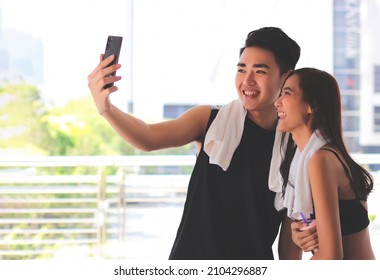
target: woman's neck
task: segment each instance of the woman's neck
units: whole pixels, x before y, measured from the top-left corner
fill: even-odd
[[[291,132],[292,136],[292,137],[298,148],[302,151],[304,151],[303,150],[309,141],[311,137],[315,130],[308,128],[304,129]]]

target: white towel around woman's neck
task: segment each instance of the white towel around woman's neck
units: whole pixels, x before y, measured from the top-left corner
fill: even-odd
[[[275,209],[280,210],[287,208],[287,215],[293,219],[301,219],[301,211],[305,216],[306,218],[310,218],[314,211],[308,172],[308,162],[315,152],[328,143],[323,137],[319,130],[316,130],[312,135],[302,152],[297,147],[297,149],[290,167],[289,180],[293,186],[287,185],[284,196],[282,193],[282,178],[279,170],[284,153],[285,148],[280,150],[281,142],[281,137],[275,139],[268,182],[270,190],[276,192],[275,203]],[[286,139],[289,138],[287,134]]]
[[[204,150],[208,155],[210,159],[209,162],[220,166],[225,171],[229,168],[230,162],[235,151],[241,140],[244,128],[245,117],[247,113],[239,98],[221,107],[213,122],[211,124],[205,137]]]

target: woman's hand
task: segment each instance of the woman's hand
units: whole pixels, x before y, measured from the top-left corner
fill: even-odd
[[[293,242],[305,252],[314,252],[319,249],[318,248],[318,237],[317,233],[315,219],[313,222],[308,225],[306,223],[302,222],[297,222],[295,221],[291,223],[292,238]]]

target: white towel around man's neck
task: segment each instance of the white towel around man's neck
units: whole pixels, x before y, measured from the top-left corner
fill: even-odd
[[[293,186],[287,185],[284,196],[282,193],[282,178],[279,170],[284,153],[286,142],[283,149],[280,150],[281,142],[281,137],[275,139],[268,182],[270,190],[276,192],[275,203],[275,209],[280,210],[287,208],[287,215],[293,219],[301,219],[301,211],[305,216],[306,218],[310,218],[314,211],[308,172],[308,162],[315,152],[328,143],[321,134],[319,130],[316,130],[312,135],[302,152],[297,148],[296,152],[292,161],[289,174],[289,180]],[[288,135],[286,137],[287,140]]]
[[[219,111],[213,122],[211,124],[205,136],[204,150],[210,158],[209,162],[220,166],[225,171],[229,168],[230,162],[235,151],[241,140],[244,128],[245,119],[247,112],[239,99],[237,99],[223,106]]]

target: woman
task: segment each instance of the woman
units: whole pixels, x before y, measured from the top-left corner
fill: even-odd
[[[312,68],[303,68],[294,71],[285,82],[281,93],[275,104],[279,118],[277,130],[291,133],[286,145],[283,140],[282,145],[285,155],[280,167],[280,171],[283,181],[281,196],[283,207],[288,208],[288,216],[297,220],[302,215],[316,219],[319,249],[315,251],[311,259],[375,259],[370,240],[368,224],[367,198],[373,187],[373,179],[369,173],[351,158],[345,146],[342,135],[340,90],[334,77],[323,71]],[[290,223],[287,223],[284,231],[290,234]],[[307,199],[310,192],[310,199],[309,204]]]

